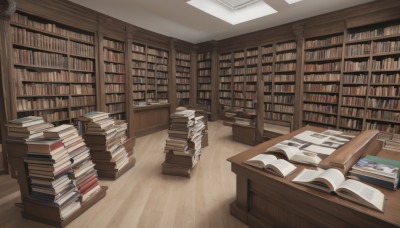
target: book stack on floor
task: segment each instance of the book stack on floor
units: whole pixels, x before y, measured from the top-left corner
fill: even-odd
[[[234,116],[234,123],[237,124],[244,126],[255,126],[255,122],[253,118],[248,118],[236,116],[235,118]]]
[[[162,166],[162,173],[165,174],[189,177],[191,176],[192,170],[198,162],[200,158],[202,146],[202,138],[205,126],[202,120],[204,116],[195,117],[195,111],[191,110],[184,110],[170,115],[171,125],[168,131],[169,137],[166,141],[166,146],[164,151],[166,154],[166,158]]]
[[[362,158],[353,166],[349,172],[349,177],[351,178],[360,180],[369,183],[381,186],[392,190],[396,190],[399,186],[400,166],[400,161],[378,157],[370,155],[365,156],[367,157]]]
[[[91,112],[78,119],[85,124],[83,124],[85,131],[83,135],[86,143],[90,149],[90,153],[94,163],[95,163],[95,168],[98,172],[98,176],[101,178],[107,178],[116,179],[135,165],[135,159],[133,156],[133,149],[132,140],[127,140],[126,129],[127,131],[127,124],[123,122],[113,120],[115,119],[110,118],[108,113],[100,112]],[[130,147],[126,145],[130,143]]]
[[[67,174],[72,172],[70,157],[61,140],[59,139],[36,138],[27,142],[28,148],[28,152],[25,161],[27,165],[28,173],[31,184],[31,193],[29,197],[32,201],[32,204],[37,203],[41,203],[44,205],[53,206],[57,207],[60,218],[63,220],[81,207],[80,200],[80,195],[77,188]],[[23,207],[27,206],[25,203]]]
[[[97,172],[94,168],[94,164],[91,159],[89,149],[86,145],[82,137],[78,134],[78,130],[72,125],[68,125],[64,124],[44,132],[44,137],[49,138],[61,140],[64,146],[70,157],[72,163],[71,166],[72,169],[69,175],[70,178],[78,189],[81,196],[81,200],[82,202],[86,201],[100,190],[100,186],[97,177]]]
[[[28,140],[33,138],[42,136],[44,131],[52,127],[53,127],[53,125],[44,121],[43,117],[31,116],[27,116],[29,117],[25,117],[13,120],[8,121],[7,125],[8,132],[7,136],[8,140],[20,142],[24,142]]]

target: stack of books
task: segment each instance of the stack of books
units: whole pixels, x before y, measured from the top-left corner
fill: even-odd
[[[32,139],[27,142],[28,152],[25,159],[26,164],[30,181],[31,193],[29,197],[32,201],[42,205],[59,208],[60,218],[63,220],[73,213],[81,207],[80,199],[80,195],[77,188],[67,174],[72,173],[71,160],[69,155],[63,144],[62,140],[45,138],[41,137]]]
[[[13,120],[8,121],[7,126],[6,124],[8,131],[8,140],[12,141],[23,142],[27,141],[29,139],[42,136],[44,131],[52,127],[53,127],[53,125],[44,121],[43,117],[31,116],[27,116],[29,117],[25,117]]]
[[[110,118],[108,113],[100,112],[90,112],[78,119],[84,124],[80,124],[85,130],[83,136],[86,143],[90,149],[90,154],[95,164],[95,168],[98,172],[99,178],[109,178],[116,179],[128,170],[135,165],[135,160],[132,155],[133,153],[133,149],[127,149],[126,145],[127,139],[126,131],[127,127],[126,122],[116,121],[112,118]],[[129,150],[130,154],[127,154]]]
[[[71,166],[72,169],[69,174],[70,178],[78,189],[81,196],[81,201],[85,202],[99,191],[100,187],[97,176],[97,172],[94,168],[94,164],[91,159],[89,151],[82,137],[78,134],[78,130],[72,125],[64,124],[44,132],[44,138],[50,138],[60,140],[64,144],[65,149],[68,153],[72,163]]]
[[[395,151],[399,151],[400,153],[400,134],[391,134],[393,133],[380,132],[378,135],[377,139],[383,141],[383,149],[384,149]]]
[[[255,122],[253,118],[249,118],[241,117],[236,116],[235,118],[234,116],[234,123],[239,125],[246,126],[255,126]]]
[[[182,176],[187,177],[191,177],[191,172],[199,160],[200,158],[202,146],[202,139],[205,126],[202,120],[204,116],[195,117],[195,111],[191,110],[187,110],[183,111],[177,112],[170,116],[171,121],[171,125],[168,131],[169,137],[166,141],[166,146],[164,152],[166,153],[166,157],[165,161],[162,165],[162,173],[165,174]]]
[[[360,159],[352,168],[349,172],[349,178],[358,179],[365,182],[371,183],[377,185],[394,190],[398,188],[399,184],[400,168],[400,161],[378,157],[370,155],[368,155],[365,157]]]
[[[202,117],[204,118],[198,119],[198,121],[202,121],[205,126],[205,127],[202,133],[202,148],[204,148],[208,146],[208,114],[206,112],[202,111],[196,111],[196,117],[204,116]]]

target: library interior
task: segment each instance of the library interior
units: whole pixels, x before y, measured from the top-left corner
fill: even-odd
[[[400,111],[400,0],[173,0],[165,1],[113,0],[0,0],[0,227],[8,228],[27,227],[309,227],[400,227]]]

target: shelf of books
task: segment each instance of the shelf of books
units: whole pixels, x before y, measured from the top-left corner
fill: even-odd
[[[257,92],[258,70],[258,47],[256,47],[252,48],[246,49],[245,60],[245,78],[244,99],[244,103],[243,107],[247,113],[255,114],[256,113],[255,106],[255,102],[257,99]]]
[[[102,42],[104,59],[105,83],[105,92],[106,112],[111,114],[109,115],[116,119],[122,120],[126,120],[126,94],[125,87],[126,81],[125,74],[126,76],[125,59],[125,43],[121,41],[106,37],[104,37]]]
[[[139,105],[142,102],[152,102],[156,101],[162,103],[168,103],[168,62],[169,54],[167,51],[160,49],[151,47],[144,44],[133,43],[132,47],[133,65],[132,73],[133,79],[133,101],[135,105]]]
[[[400,133],[400,21],[395,22],[353,29],[348,32],[346,42],[347,54],[352,56],[355,59],[346,59],[346,64],[350,65],[350,70],[358,71],[356,76],[351,78],[356,85],[353,87],[351,92],[355,94],[354,99],[359,100],[353,107],[353,115],[360,117],[355,125],[349,127],[354,127],[358,130],[369,129],[376,129],[382,131],[394,133]],[[347,104],[343,102],[342,106]]]
[[[230,110],[232,106],[232,94],[231,92],[233,87],[232,86],[232,71],[233,73],[232,66],[233,66],[232,61],[232,54],[233,53],[230,52],[226,53],[221,53],[219,56],[219,100],[218,98],[219,109],[224,110]]]
[[[286,41],[284,42],[280,42],[273,44],[268,44],[261,47],[261,73],[264,85],[264,121],[270,124],[270,121],[276,121],[288,123],[292,124],[294,109],[295,87],[295,81],[297,58],[296,41]]]
[[[232,89],[232,94],[233,100],[232,107],[234,110],[244,108],[246,104],[245,95],[245,87],[246,85],[245,80],[246,66],[245,62],[246,62],[245,50],[238,50],[240,51],[235,51],[233,54],[233,65],[232,80],[233,84]]]
[[[13,50],[14,80],[17,86],[16,93],[17,117],[32,116],[42,116],[47,121],[57,125],[70,122],[81,115],[96,109],[96,90],[95,35],[91,33],[80,30],[41,18],[21,12],[17,12],[12,17],[11,23]]]
[[[197,54],[197,68],[198,72],[197,77],[197,105],[206,111],[211,112],[211,101],[212,103],[211,94],[211,84],[212,79],[211,74],[211,66],[212,62],[211,56],[211,52],[207,51],[209,52],[202,52]]]
[[[321,37],[316,37],[305,39],[304,73],[303,80],[303,125],[310,125],[319,126],[327,128],[336,128],[338,123],[338,116],[341,80],[343,47],[343,34],[334,34]],[[352,99],[349,97],[343,96],[343,99]]]
[[[177,88],[176,86],[177,98],[177,105],[180,106],[188,106],[190,103],[190,97],[191,69],[191,57],[190,53],[183,52],[181,51],[177,51],[176,54],[176,80]]]

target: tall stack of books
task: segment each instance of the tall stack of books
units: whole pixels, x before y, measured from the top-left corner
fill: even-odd
[[[112,118],[110,118],[108,113],[100,112],[91,112],[79,118],[85,131],[83,135],[85,141],[90,149],[90,154],[95,164],[95,168],[98,172],[99,178],[109,178],[116,179],[135,165],[135,159],[133,156],[133,149],[127,149],[126,142],[132,140],[127,140],[126,129],[127,131],[127,126],[126,122],[116,121]],[[127,154],[129,150],[130,154]],[[131,148],[133,148],[132,144]]]
[[[69,177],[68,174],[72,172],[70,157],[62,142],[60,139],[38,138],[34,138],[27,142],[28,152],[25,159],[25,163],[27,164],[28,175],[30,180],[31,192],[29,199],[24,202],[24,209],[28,209],[32,205],[37,205],[32,207],[39,205],[57,208],[57,213],[59,213],[59,217],[63,220],[81,207],[80,196],[78,190]]]
[[[362,158],[353,166],[349,172],[349,177],[377,185],[394,190],[395,190],[399,187],[400,167],[400,161],[369,155],[365,156],[367,157]]]
[[[78,134],[78,130],[72,125],[68,125],[64,124],[44,132],[44,137],[49,138],[61,140],[64,146],[70,157],[72,163],[71,166],[72,169],[69,174],[70,179],[72,179],[82,197],[80,201],[85,202],[92,196],[100,190],[100,187],[97,176],[97,172],[94,168],[94,164],[91,159],[89,151],[82,137]]]
[[[195,115],[198,117],[203,116],[203,118],[199,119],[198,120],[198,121],[202,121],[205,126],[205,127],[202,133],[202,148],[204,148],[208,146],[208,113],[207,113],[203,111],[196,111]]]
[[[162,166],[162,173],[165,174],[182,176],[187,177],[191,177],[191,172],[199,160],[200,158],[202,146],[202,138],[205,127],[202,116],[198,117],[195,117],[195,111],[191,110],[187,110],[183,111],[177,112],[170,116],[171,124],[169,131],[169,137],[166,141],[166,146],[164,151],[166,154],[166,158]]]
[[[13,120],[8,121],[7,126],[6,124],[8,131],[8,140],[15,141],[24,142],[28,140],[33,138],[42,136],[44,131],[52,127],[53,127],[53,125],[44,121],[43,117],[31,116],[27,116],[29,117],[25,117]]]

